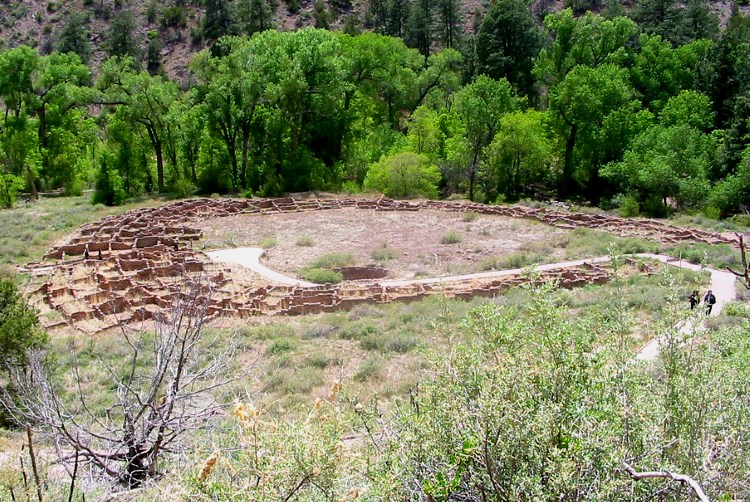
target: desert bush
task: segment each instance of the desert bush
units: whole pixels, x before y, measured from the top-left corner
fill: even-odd
[[[379,447],[387,454],[379,456],[372,496],[388,493],[390,499],[468,500],[490,493],[499,495],[488,500],[571,498],[582,493],[608,500],[631,500],[651,492],[653,484],[634,481],[622,471],[623,462],[650,470],[661,468],[692,475],[717,499],[745,484],[743,467],[750,458],[750,447],[732,441],[732,458],[713,455],[713,442],[728,432],[721,424],[730,423],[742,412],[730,405],[739,390],[731,388],[749,373],[747,364],[734,365],[750,348],[750,331],[740,336],[738,352],[730,351],[716,366],[704,364],[727,348],[734,333],[721,332],[707,345],[684,347],[680,334],[668,331],[658,372],[626,363],[633,355],[621,348],[616,337],[606,338],[607,329],[594,336],[590,320],[575,317],[555,305],[551,291],[544,286],[520,307],[523,315],[487,303],[471,312],[462,326],[475,334],[474,341],[435,357],[432,377],[423,380],[410,405],[399,409],[395,439]],[[665,481],[658,487],[668,497],[680,498],[680,485]],[[750,433],[750,425],[743,421],[739,429],[729,432],[733,439]],[[750,403],[742,402],[740,409],[750,411]]]
[[[370,254],[371,258],[377,262],[386,262],[396,258],[397,252],[393,249],[388,246],[388,243],[384,242],[379,245],[379,246],[372,250]]]
[[[462,214],[462,221],[467,222],[471,222],[477,219],[477,213],[473,211],[468,211],[463,213]]]
[[[308,236],[301,236],[295,241],[296,246],[303,247],[310,247],[314,246],[314,240],[312,237]]]
[[[277,240],[276,236],[270,235],[262,238],[260,242],[260,247],[264,248],[265,249],[269,249],[274,248],[277,244]]]
[[[361,363],[354,375],[355,382],[365,382],[380,375],[383,368],[382,358],[375,356],[370,356]]]
[[[386,332],[372,333],[360,339],[360,345],[364,350],[373,351],[377,351],[383,353],[392,352],[402,354],[406,353],[413,349],[417,344],[413,335],[405,332],[390,333]]]
[[[292,343],[289,339],[285,338],[279,338],[272,340],[271,344],[266,348],[265,355],[279,355],[288,352],[292,351],[294,347]]]
[[[314,268],[330,269],[331,268],[344,267],[352,265],[356,262],[354,255],[350,253],[333,252],[322,255],[314,259],[309,265],[309,267]]]
[[[302,271],[301,276],[307,281],[319,284],[336,284],[343,281],[343,275],[339,272],[336,271],[318,268],[307,268]]]
[[[448,245],[459,243],[463,240],[461,234],[455,231],[449,231],[441,237],[441,244]]]

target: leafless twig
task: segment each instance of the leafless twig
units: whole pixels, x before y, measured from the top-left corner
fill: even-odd
[[[701,502],[710,502],[710,500],[698,483],[692,478],[686,475],[664,471],[650,471],[638,472],[631,466],[624,461],[622,464],[626,472],[635,480],[639,480],[653,478],[659,478],[675,480],[687,485],[690,487]]]

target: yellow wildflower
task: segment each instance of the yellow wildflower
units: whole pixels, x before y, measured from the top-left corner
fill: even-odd
[[[336,401],[341,388],[341,386],[339,382],[334,382],[329,389],[328,398],[331,402]]]
[[[215,451],[207,458],[199,475],[198,478],[200,482],[204,482],[213,470],[215,465],[219,458],[220,455],[219,450]]]

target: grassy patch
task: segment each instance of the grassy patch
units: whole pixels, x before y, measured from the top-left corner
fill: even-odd
[[[157,205],[163,201],[159,199],[143,199],[118,207],[109,207],[101,205],[91,205],[89,196],[78,196],[76,197],[64,197],[44,198],[27,204],[22,202],[17,203],[16,208],[0,210],[0,264],[21,264],[34,260],[39,260],[55,241],[75,231],[82,225],[109,215],[119,214],[132,209]]]

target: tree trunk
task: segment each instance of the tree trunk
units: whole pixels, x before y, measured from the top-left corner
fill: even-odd
[[[247,187],[247,173],[248,161],[249,139],[249,126],[242,129],[242,152],[241,167],[240,180],[241,186],[243,190]]]
[[[159,192],[165,192],[164,177],[164,167],[162,147],[161,143],[158,139],[154,145],[156,155],[157,165],[157,180]]]
[[[577,124],[572,124],[566,143],[566,147],[564,161],[561,186],[563,194],[570,194],[573,188],[573,153],[576,141],[577,131]]]

